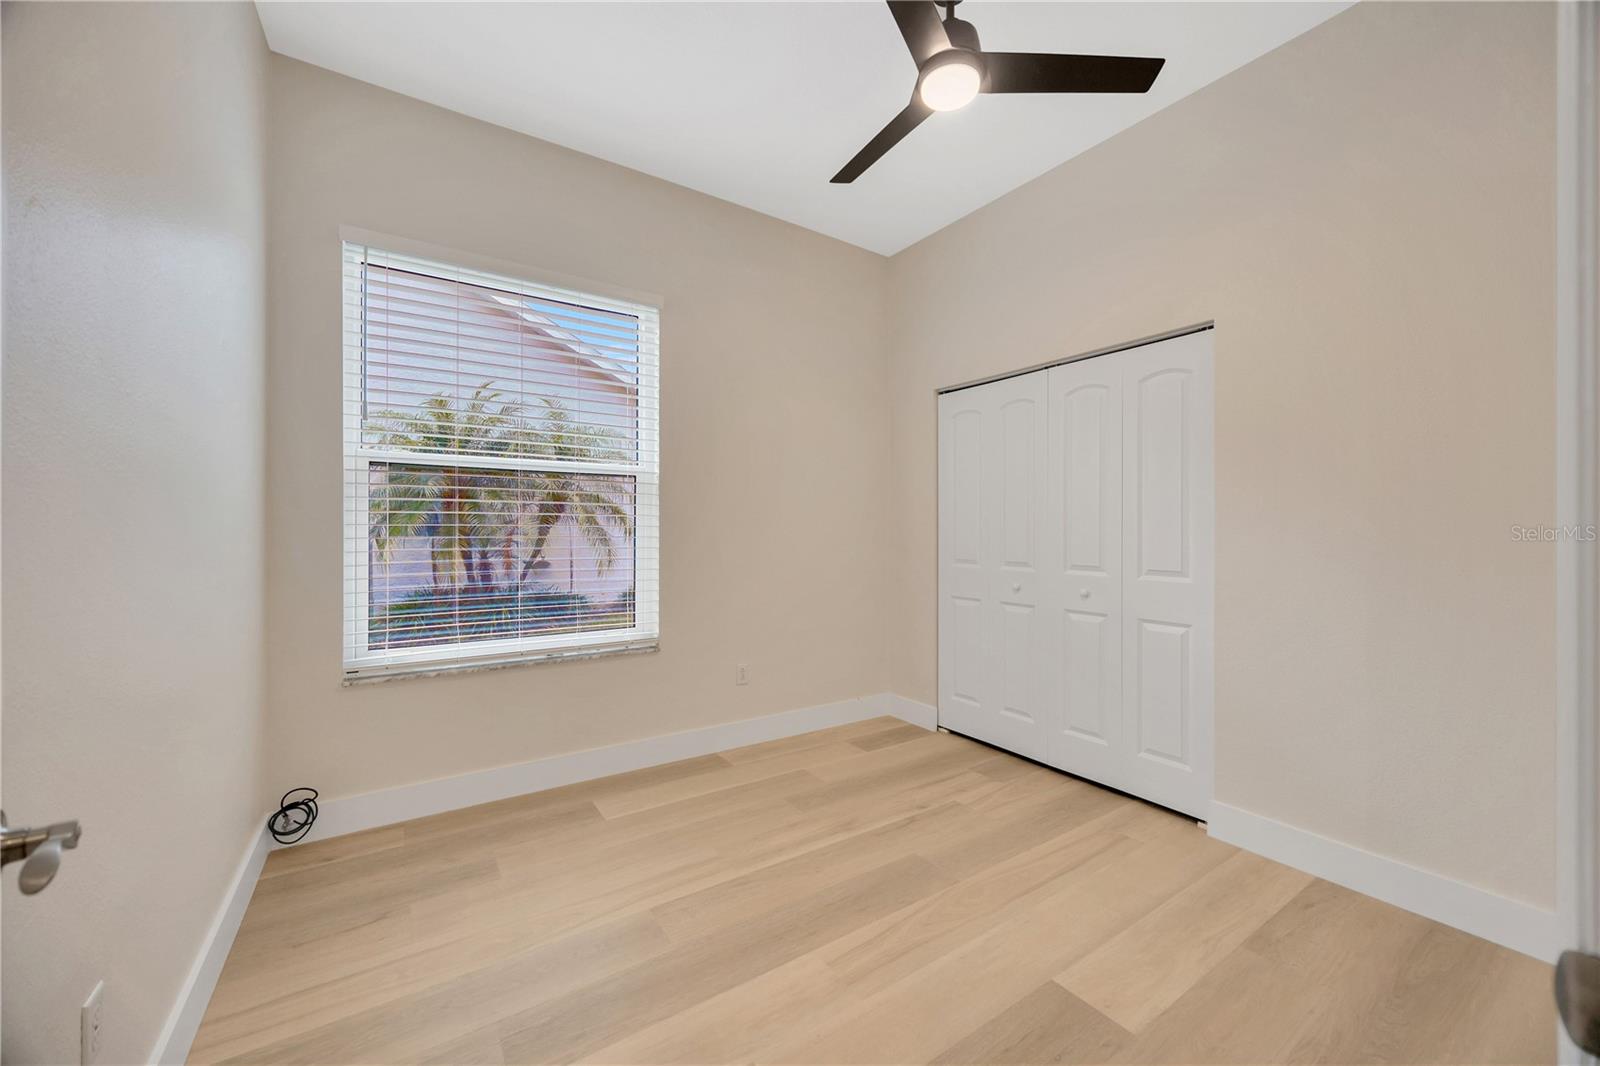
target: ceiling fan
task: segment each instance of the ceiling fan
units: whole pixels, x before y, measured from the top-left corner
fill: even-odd
[[[1142,93],[1148,91],[1164,64],[1165,59],[1092,55],[982,52],[975,27],[953,15],[958,0],[941,0],[946,11],[941,21],[935,0],[886,0],[892,14],[918,68],[917,84],[909,104],[830,180],[835,184],[851,183],[934,112],[954,110],[966,105],[979,93]]]

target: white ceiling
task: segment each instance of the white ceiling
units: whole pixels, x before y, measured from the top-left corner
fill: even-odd
[[[983,96],[961,111],[932,117],[852,185],[831,185],[828,179],[909,100],[916,71],[884,3],[807,1],[759,3],[343,3],[257,2],[268,43],[279,53],[678,183],[886,255],[900,250],[1334,15],[1348,3],[1021,3],[973,0],[958,11],[978,28],[985,49],[1165,56],[1168,62],[1149,94],[1121,96]]]

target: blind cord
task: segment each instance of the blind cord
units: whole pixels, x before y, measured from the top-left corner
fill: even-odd
[[[286,792],[281,799],[279,808],[269,819],[267,825],[269,832],[279,844],[295,844],[304,838],[310,830],[318,814],[317,798],[319,794],[315,788],[301,787]],[[302,793],[309,795],[292,798]]]

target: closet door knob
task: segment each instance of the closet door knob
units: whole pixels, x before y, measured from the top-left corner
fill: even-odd
[[[1021,588],[1021,582],[1014,582],[1011,586],[1011,590],[1015,593],[1020,592]]]
[[[1081,588],[1079,592],[1080,598],[1087,599],[1090,597],[1091,593],[1088,588]]]

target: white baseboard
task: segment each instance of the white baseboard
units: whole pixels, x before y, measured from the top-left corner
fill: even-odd
[[[1210,808],[1209,834],[1223,841],[1399,907],[1545,961],[1553,962],[1561,948],[1557,917],[1555,913],[1289,825],[1215,801]]]
[[[929,730],[937,729],[937,707],[894,693],[887,693],[877,697],[885,701],[886,713]]]
[[[269,849],[264,822],[254,835],[239,864],[174,1005],[152,1052],[150,1061],[159,1064],[181,1064],[185,1062],[255,887]]]
[[[887,692],[763,716],[375,791],[320,801],[318,818],[306,841],[310,842],[584,781],[889,714],[932,730],[934,726],[933,708]]]

